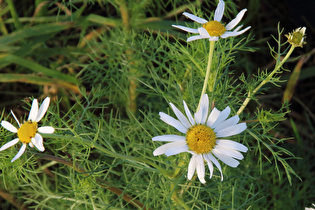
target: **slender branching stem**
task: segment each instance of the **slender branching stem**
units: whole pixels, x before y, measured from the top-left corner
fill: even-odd
[[[295,47],[295,46],[292,45],[290,49],[284,58],[281,62],[277,62],[277,63],[273,71],[252,91],[249,92],[247,97],[237,112],[237,115],[241,114],[245,108],[248,104],[251,99],[257,92],[262,86],[269,82],[272,78],[278,71],[290,56],[292,53]]]

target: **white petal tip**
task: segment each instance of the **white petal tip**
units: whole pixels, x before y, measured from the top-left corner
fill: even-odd
[[[42,126],[44,127],[39,127],[38,130],[39,133],[43,133],[50,134],[54,133],[55,129],[53,127],[49,126]]]
[[[155,151],[153,153],[154,156],[158,156],[161,155],[161,154]],[[163,154],[163,153],[162,152],[162,154]]]
[[[18,129],[10,123],[6,121],[1,121],[1,123],[2,127],[3,127],[8,130],[12,132],[13,133],[17,133]]]

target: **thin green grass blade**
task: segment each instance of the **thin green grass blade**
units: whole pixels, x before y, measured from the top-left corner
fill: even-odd
[[[16,9],[14,5],[13,0],[6,0],[7,3],[10,10],[10,13],[13,18],[15,27],[17,29],[21,29],[22,27],[21,23],[20,23],[18,14],[17,13]]]
[[[54,23],[38,25],[32,27],[19,30],[16,31],[8,35],[1,37],[0,38],[0,46],[3,46],[11,44],[25,39],[31,37],[41,36],[45,34],[54,33],[56,33],[66,29],[72,27],[72,23],[68,22],[64,23],[58,22],[59,23]]]
[[[13,64],[17,64],[29,69],[35,72],[41,73],[47,76],[50,76],[57,79],[61,80],[65,82],[76,84],[78,83],[76,78],[74,76],[70,76],[59,72],[54,70],[49,69],[36,63],[17,56],[10,54],[0,54],[0,63],[4,61],[6,65]]]
[[[115,27],[117,26],[121,26],[122,24],[120,19],[106,18],[95,14],[91,14],[87,16],[86,20],[91,22],[96,23],[103,25],[111,26]]]

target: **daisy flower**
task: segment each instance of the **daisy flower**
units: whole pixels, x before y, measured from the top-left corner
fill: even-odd
[[[292,45],[296,47],[303,47],[304,43],[305,44],[307,43],[304,41],[306,37],[305,33],[306,29],[306,27],[302,27],[301,29],[301,27],[296,29],[291,33],[287,34],[289,35],[284,35],[288,38],[288,42]]]
[[[211,112],[208,117],[209,101],[208,94],[204,94],[201,99],[200,108],[194,115],[193,117],[184,100],[183,103],[186,115],[186,116],[171,103],[170,105],[178,120],[162,112],[159,113],[161,120],[177,129],[177,130],[186,135],[166,135],[156,136],[151,139],[154,141],[159,141],[172,142],[163,145],[154,150],[153,154],[155,156],[164,154],[168,156],[175,155],[183,152],[187,152],[192,154],[188,167],[188,179],[191,180],[195,170],[201,183],[205,183],[205,169],[204,162],[205,160],[210,171],[210,180],[213,174],[213,164],[218,168],[221,174],[221,182],[223,179],[222,170],[217,158],[229,166],[236,167],[239,165],[239,161],[245,157],[239,152],[247,152],[247,147],[237,142],[226,139],[228,137],[241,133],[247,128],[246,123],[237,123],[240,121],[238,114],[228,119],[231,110],[227,106],[222,112],[215,108]]]
[[[192,33],[199,34],[199,35],[192,36],[187,39],[187,43],[188,42],[200,39],[209,39],[209,41],[216,41],[220,38],[218,37],[224,38],[237,36],[244,33],[245,32],[250,28],[250,26],[242,30],[240,30],[242,26],[243,25],[239,26],[232,31],[231,31],[240,21],[244,15],[247,10],[248,9],[244,9],[238,13],[235,19],[234,19],[229,23],[225,26],[221,22],[223,15],[224,9],[224,5],[225,7],[224,1],[220,0],[215,12],[213,21],[208,21],[202,18],[196,16],[192,14],[185,12],[184,11],[183,15],[192,20],[203,25],[197,29],[191,28],[186,27],[178,25],[172,25],[172,26],[185,31],[188,32]]]
[[[2,151],[16,144],[20,141],[22,142],[22,146],[17,154],[11,161],[12,162],[19,158],[24,152],[28,143],[30,147],[36,147],[39,151],[43,152],[45,149],[43,145],[43,137],[38,133],[49,133],[49,134],[54,132],[54,127],[48,126],[38,127],[38,123],[42,118],[45,114],[48,108],[50,102],[50,98],[46,97],[39,109],[37,99],[33,100],[31,108],[29,115],[28,120],[21,125],[16,117],[12,111],[11,112],[17,123],[19,127],[18,129],[10,123],[6,121],[2,121],[1,124],[4,128],[14,133],[17,133],[18,138],[16,138],[9,142],[3,145],[0,149]]]

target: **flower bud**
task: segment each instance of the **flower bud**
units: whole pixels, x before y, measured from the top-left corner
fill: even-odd
[[[292,45],[296,47],[303,47],[304,43],[305,44],[307,43],[303,40],[306,38],[305,33],[306,27],[300,28],[302,27],[295,29],[293,32],[286,35],[284,35],[288,38],[288,42]]]

